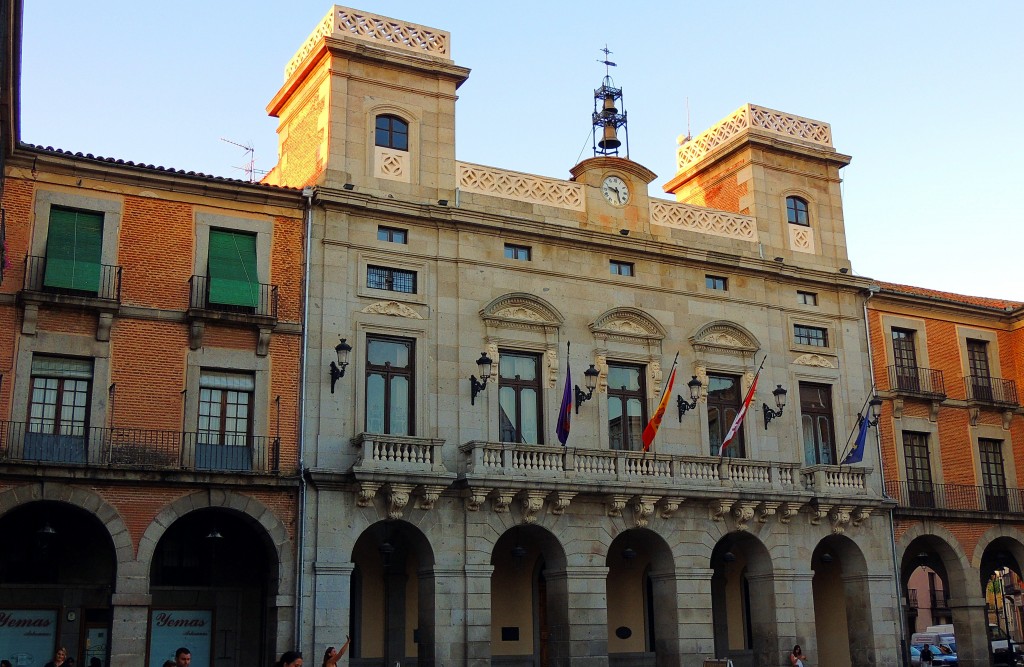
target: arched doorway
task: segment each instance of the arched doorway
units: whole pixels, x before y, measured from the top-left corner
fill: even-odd
[[[107,530],[94,514],[69,504],[50,501],[40,501],[17,507],[0,518],[0,535],[4,536],[4,548],[0,550],[0,612],[5,618],[0,636],[0,656],[18,664],[44,664],[52,658],[56,646],[64,646],[79,664],[88,664],[89,658],[97,657],[103,666],[108,664],[111,618],[111,601],[116,571],[116,557],[113,542]]]
[[[730,657],[736,667],[768,667],[777,664],[778,638],[773,572],[770,554],[761,542],[747,533],[735,532],[725,536],[716,545],[711,555],[712,580],[711,585],[715,651],[717,657]]]
[[[997,538],[987,545],[982,555],[980,573],[982,591],[986,604],[986,621],[994,665],[1012,665],[1014,652],[1020,648],[1022,640],[1020,607],[1017,602],[1021,597],[1021,561],[1024,557],[1024,547],[1015,539],[1006,536]]]
[[[617,536],[610,546],[606,559],[607,577],[609,665],[639,665],[678,664],[678,625],[674,561],[669,547],[659,535],[647,529],[629,529]]]
[[[150,612],[149,664],[162,664],[162,660],[173,659],[177,646],[184,646],[192,652],[192,667],[205,667],[220,663],[243,664],[271,664],[276,633],[268,612],[277,593],[278,559],[264,529],[249,516],[222,508],[205,508],[188,513],[175,521],[162,535],[154,551],[150,572],[151,607]]]
[[[872,628],[870,596],[867,578],[867,563],[860,548],[846,536],[832,535],[819,542],[812,555],[811,566],[814,573],[812,583],[815,621],[817,664],[844,667],[875,664],[870,632],[850,632],[850,628]]]
[[[421,531],[405,521],[390,520],[379,522],[368,528],[360,535],[353,549],[352,595],[350,608],[351,660],[361,665],[382,665],[406,664],[412,660],[420,664],[432,664],[434,652],[434,601],[433,552]]]

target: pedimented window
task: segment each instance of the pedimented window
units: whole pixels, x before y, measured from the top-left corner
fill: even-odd
[[[546,333],[561,326],[563,319],[555,308],[539,297],[524,293],[514,293],[505,295],[494,300],[480,311],[481,317],[489,327],[537,331]]]
[[[732,322],[720,320],[705,324],[688,340],[697,352],[738,356],[742,357],[752,354],[762,347],[756,337],[742,326]]]
[[[622,342],[651,344],[664,339],[666,335],[665,329],[654,319],[649,315],[637,309],[631,308],[616,308],[605,312],[590,325],[590,329],[594,333],[595,337]]]

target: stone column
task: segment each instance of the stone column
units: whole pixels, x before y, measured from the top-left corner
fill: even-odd
[[[314,576],[313,587],[313,648],[312,657],[321,656],[328,646],[340,647],[343,642],[345,634],[353,635],[356,629],[350,628],[346,632],[342,632],[349,624],[351,600],[351,576],[355,566],[351,561],[346,563],[315,563],[313,569]],[[345,664],[348,660],[349,656],[347,653],[339,664]]]
[[[608,625],[606,585],[609,568],[604,566],[582,566],[567,566],[564,571],[550,571],[545,573],[548,584],[548,599],[550,614],[551,637],[550,652],[552,664],[576,667],[608,667]]]
[[[491,579],[494,569],[493,565],[482,563],[467,563],[465,567],[465,616],[463,620],[465,625],[466,665],[470,667],[491,667]]]
[[[812,571],[777,570],[772,574],[749,575],[752,619],[753,624],[755,664],[785,664],[793,645],[799,643],[809,655],[817,655]],[[773,610],[758,610],[758,606],[767,603],[775,604]],[[768,600],[757,592],[771,591],[773,600]]]
[[[985,598],[972,596],[959,598],[950,598],[949,605],[952,612],[956,635],[959,663],[960,667],[989,667],[990,643],[988,636],[986,606]]]
[[[658,664],[670,664],[701,665],[704,658],[714,656],[714,629],[712,619],[712,609],[711,580],[714,570],[710,568],[689,567],[684,569],[678,569],[674,575],[676,599],[674,605],[678,612],[675,635],[675,649],[667,654],[668,661],[663,660],[659,650]],[[660,637],[657,644],[661,646]]]
[[[421,665],[431,664],[439,666],[467,664],[465,651],[467,626],[467,613],[472,617],[477,612],[467,612],[464,602],[466,598],[465,589],[464,572],[460,569],[447,569],[436,567],[432,572],[421,574],[421,579],[425,576],[431,576],[431,582],[421,581],[421,591],[432,591],[429,602],[430,609],[420,609],[420,615],[423,620],[419,628],[421,643]],[[432,642],[429,659],[433,662],[427,662],[423,650],[427,649],[428,642]],[[424,603],[424,596],[420,600],[421,608]],[[489,606],[487,617],[489,621]]]
[[[111,596],[112,614],[112,624],[110,638],[110,667],[144,667],[148,634],[149,610],[152,600],[149,591],[149,569],[137,561],[119,563],[117,575],[116,592]]]
[[[896,593],[894,580],[890,573],[875,574],[851,574],[842,576],[846,601],[847,620],[850,630],[849,635],[851,663],[854,667],[894,666],[899,664],[900,638],[897,614],[902,613]]]

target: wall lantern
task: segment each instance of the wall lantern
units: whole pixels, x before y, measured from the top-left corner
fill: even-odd
[[[473,375],[470,376],[471,384],[471,404],[475,405],[475,399],[478,393],[484,390],[492,371],[492,361],[489,357],[486,352],[482,352],[480,357],[477,361],[478,371],[480,375],[480,379]]]
[[[596,369],[594,364],[590,364],[589,368],[584,373],[585,385],[588,390],[586,393],[577,385],[574,386],[575,394],[575,411],[577,415],[581,404],[592,398],[595,390],[600,372]]]
[[[702,384],[695,375],[687,384],[691,401],[687,402],[681,395],[677,395],[677,405],[680,424],[683,417],[689,410],[695,409],[701,393]]]
[[[776,389],[771,392],[775,398],[775,402],[778,409],[774,410],[766,403],[762,404],[764,418],[765,430],[770,422],[774,419],[782,416],[786,401],[787,390],[783,389],[778,383]]]
[[[337,362],[333,361],[330,363],[331,393],[335,393],[335,385],[338,379],[344,377],[346,368],[349,363],[349,354],[353,347],[347,343],[345,338],[341,338],[339,344],[335,346],[335,350],[337,357]]]
[[[869,413],[867,418],[869,419],[868,425],[872,427],[877,426],[881,415],[881,410],[883,401],[875,394],[869,402]],[[858,415],[859,418],[858,423],[865,417]]]

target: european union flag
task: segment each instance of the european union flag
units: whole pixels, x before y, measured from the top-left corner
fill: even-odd
[[[869,429],[871,425],[868,418],[861,416],[860,420],[859,431],[853,448],[842,462],[842,464],[852,464],[861,462],[863,458],[866,445],[867,435]]]

